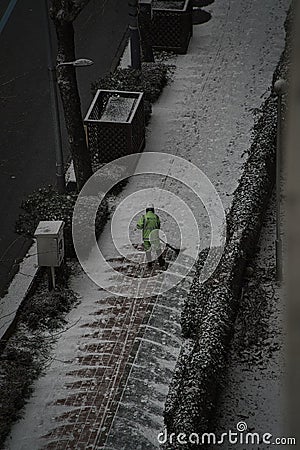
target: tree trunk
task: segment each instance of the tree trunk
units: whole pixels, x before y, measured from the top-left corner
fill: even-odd
[[[60,91],[64,112],[65,120],[70,148],[73,161],[78,190],[80,190],[91,175],[92,175],[91,160],[87,146],[82,117],[81,106],[75,69],[72,65],[62,66],[57,68],[57,80]],[[76,60],[75,53],[74,32],[73,23],[62,20],[54,20],[56,28],[58,46],[57,63],[69,62]]]

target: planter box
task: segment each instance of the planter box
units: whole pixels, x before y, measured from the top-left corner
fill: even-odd
[[[192,0],[153,0],[150,2],[149,0],[140,0],[140,5],[144,11],[151,2],[151,15],[152,44],[154,48],[166,51],[172,51],[181,54],[185,54],[187,51],[190,39],[193,32],[192,9]]]
[[[98,163],[107,163],[123,156],[142,151],[145,143],[145,131],[144,112],[143,93],[135,92],[104,90],[97,90],[96,94],[84,120],[86,130],[89,149],[94,160],[98,158]]]

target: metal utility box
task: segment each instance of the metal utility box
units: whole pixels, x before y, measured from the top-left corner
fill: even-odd
[[[59,267],[63,261],[64,255],[64,240],[63,233],[64,221],[40,221],[34,235],[37,240],[38,264],[39,266],[54,267]]]

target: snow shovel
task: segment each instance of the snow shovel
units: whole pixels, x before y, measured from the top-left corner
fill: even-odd
[[[163,242],[166,246],[167,247],[174,251],[177,254],[175,255],[179,255],[180,251],[180,249],[174,247],[170,244],[164,241],[163,239],[159,238],[161,242]]]

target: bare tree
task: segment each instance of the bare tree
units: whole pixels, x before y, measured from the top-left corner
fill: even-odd
[[[79,191],[92,174],[91,159],[87,146],[82,117],[81,106],[75,68],[71,65],[66,66],[61,66],[57,68],[57,80],[60,91],[64,112],[65,120],[77,184]],[[58,45],[57,64],[76,60],[75,51],[74,30],[73,23],[77,16],[87,4],[90,0],[50,0],[50,15],[55,25]]]

